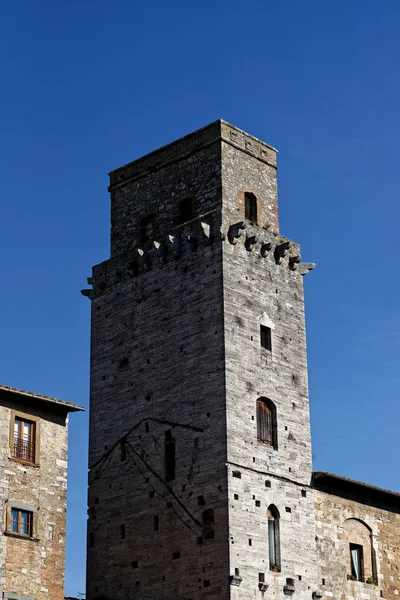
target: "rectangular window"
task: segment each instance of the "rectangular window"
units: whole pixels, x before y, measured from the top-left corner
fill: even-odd
[[[17,509],[18,508],[11,508],[11,518],[9,531],[13,533],[25,536],[32,537],[33,531],[33,513],[29,511]]]
[[[31,463],[35,463],[35,422],[27,420],[16,416],[14,422],[14,436],[12,450],[12,455],[16,458],[24,460]]]
[[[260,325],[260,341],[261,347],[267,350],[272,351],[272,349],[271,328],[268,327],[263,325]]]
[[[363,581],[363,546],[356,544],[350,544],[351,571],[351,574],[353,578],[358,581]]]
[[[187,198],[182,200],[179,202],[179,223],[183,223],[192,219],[193,217],[193,206],[191,198]]]

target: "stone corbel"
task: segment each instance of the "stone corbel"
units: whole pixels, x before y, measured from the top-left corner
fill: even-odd
[[[299,263],[301,263],[301,256],[299,255],[295,256],[291,256],[289,259],[289,268],[294,271],[297,270]]]
[[[166,244],[162,242],[162,243],[155,241],[154,240],[153,244],[156,251],[158,257],[162,265],[166,263],[167,255],[167,249]]]
[[[201,229],[204,237],[207,241],[210,241],[211,239],[211,227],[209,223],[204,222],[200,222]]]
[[[143,262],[148,270],[151,269],[151,257],[149,252],[147,252],[140,248],[137,248],[135,251],[136,254],[138,259]]]
[[[269,585],[263,582],[259,582],[258,586],[260,591],[262,592],[266,592],[268,589]]]
[[[286,585],[283,586],[283,591],[285,595],[292,595],[295,591],[294,580],[290,578],[287,578],[286,581]]]
[[[236,244],[238,239],[245,234],[245,230],[247,226],[247,224],[243,221],[237,223],[230,226],[228,232],[228,238],[230,243],[234,245]]]
[[[280,243],[275,247],[274,256],[277,264],[281,264],[282,259],[285,257],[292,244],[292,242],[288,241]]]
[[[272,243],[270,242],[261,242],[261,248],[260,253],[262,257],[262,258],[266,258],[272,248]]]
[[[180,258],[181,252],[181,244],[180,239],[176,236],[169,235],[168,237],[168,241],[171,245],[172,247],[172,251],[175,258]]]
[[[318,590],[317,590],[313,592],[312,595],[313,600],[317,600],[323,597],[324,595],[322,591]]]
[[[303,276],[307,274],[310,271],[315,269],[316,265],[315,263],[308,263],[300,262],[298,266],[300,274]]]
[[[93,289],[83,289],[82,291],[81,289],[81,294],[86,297],[88,297],[91,301],[93,298]]]
[[[246,235],[245,246],[247,251],[252,251],[254,248],[258,240],[256,235]]]
[[[236,575],[231,575],[230,578],[230,585],[234,586],[238,586],[241,584],[242,580],[242,579],[240,576]]]

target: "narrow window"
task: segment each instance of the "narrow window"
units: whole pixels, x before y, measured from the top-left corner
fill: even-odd
[[[125,526],[125,524],[121,524],[123,525],[120,525],[120,537],[121,539],[125,539],[126,535]]]
[[[165,431],[164,454],[164,461],[165,481],[171,481],[175,479],[175,440],[172,436],[172,431]]]
[[[276,413],[275,405],[267,398],[259,398],[256,403],[257,421],[257,440],[271,445],[275,448],[277,448],[277,436]]]
[[[183,223],[192,219],[193,217],[193,207],[192,200],[188,198],[187,198],[180,201],[178,206],[179,212],[179,223]]]
[[[358,581],[363,581],[363,548],[361,545],[355,544],[350,543],[351,572],[353,578]]]
[[[11,512],[11,516],[10,531],[17,534],[32,537],[33,527],[33,513],[29,511],[21,510],[12,507]]]
[[[14,427],[13,456],[28,462],[34,463],[35,459],[35,423],[15,416]]]
[[[210,539],[214,539],[215,531],[214,511],[211,509],[206,509],[202,514],[202,532],[204,540]]]
[[[245,218],[257,226],[257,199],[254,194],[246,191],[244,195],[245,199]]]
[[[155,216],[152,214],[143,218],[141,222],[141,244],[145,244],[150,241],[154,240],[154,232]]]
[[[269,567],[271,571],[278,572],[280,571],[280,546],[279,523],[279,513],[275,506],[270,505],[267,512],[268,518],[268,535],[269,557]]]
[[[268,327],[263,325],[260,325],[260,339],[261,347],[267,350],[272,351],[272,349],[271,328]]]

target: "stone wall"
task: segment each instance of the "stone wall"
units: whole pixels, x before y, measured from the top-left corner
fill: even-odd
[[[393,504],[385,507],[372,505],[366,489],[364,499],[347,497],[315,490],[315,504],[319,581],[325,596],[338,600],[344,598],[353,598],[357,600],[366,600],[379,597],[394,598],[400,594],[400,507]],[[352,581],[347,578],[351,576],[350,553],[349,543],[359,544],[363,546],[364,566],[363,581]],[[377,585],[365,582],[372,577]]]
[[[202,597],[227,598],[229,582],[226,568],[228,556],[226,456],[222,276],[219,193],[220,187],[220,145],[214,144],[198,149],[179,164],[160,166],[158,170],[113,191],[113,257],[93,270],[92,310],[90,452],[87,598],[91,600],[102,595],[114,599],[137,597],[193,599]],[[131,242],[141,236],[137,225],[149,211],[157,211],[157,224],[154,231],[154,245],[143,248]],[[193,197],[196,216],[188,223],[177,225],[173,222],[180,191]],[[176,472],[173,480],[165,481],[165,443],[167,435],[175,441]],[[214,510],[215,530],[213,539],[205,539],[202,517],[205,510]],[[116,193],[127,199],[122,206]]]
[[[0,589],[4,592],[24,595],[39,600],[64,600],[65,542],[66,524],[67,438],[67,419],[66,412],[49,408],[43,409],[32,401],[19,400],[15,402],[10,400],[9,395],[0,393],[1,474],[2,510],[1,514],[3,533],[0,545],[1,572]],[[12,457],[10,430],[11,416],[23,414],[36,420],[36,427],[39,428],[40,450],[36,457],[36,465],[32,465]],[[34,525],[32,539],[7,535],[9,528],[8,520],[10,508],[16,504],[34,509]]]

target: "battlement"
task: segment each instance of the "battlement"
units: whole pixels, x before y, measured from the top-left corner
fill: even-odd
[[[176,228],[164,238],[158,240],[154,240],[151,247],[147,249],[141,248],[136,239],[133,248],[94,267],[92,277],[88,278],[89,285],[93,285],[93,289],[82,290],[82,294],[92,299],[103,294],[106,290],[124,281],[134,279],[152,270],[163,267],[171,263],[191,255],[202,248],[218,243],[227,242],[234,246],[243,247],[246,251],[273,263],[297,272],[303,276],[315,268],[315,264],[302,262],[299,245],[285,237],[263,230],[243,221],[232,224],[227,231],[222,231],[216,227],[211,215],[205,215]]]
[[[187,157],[213,144],[223,141],[269,165],[277,168],[276,160],[277,150],[264,142],[223,120],[219,119],[206,126],[176,140],[148,154],[114,170],[109,173],[110,181],[109,191],[111,192],[128,182],[152,173]]]

